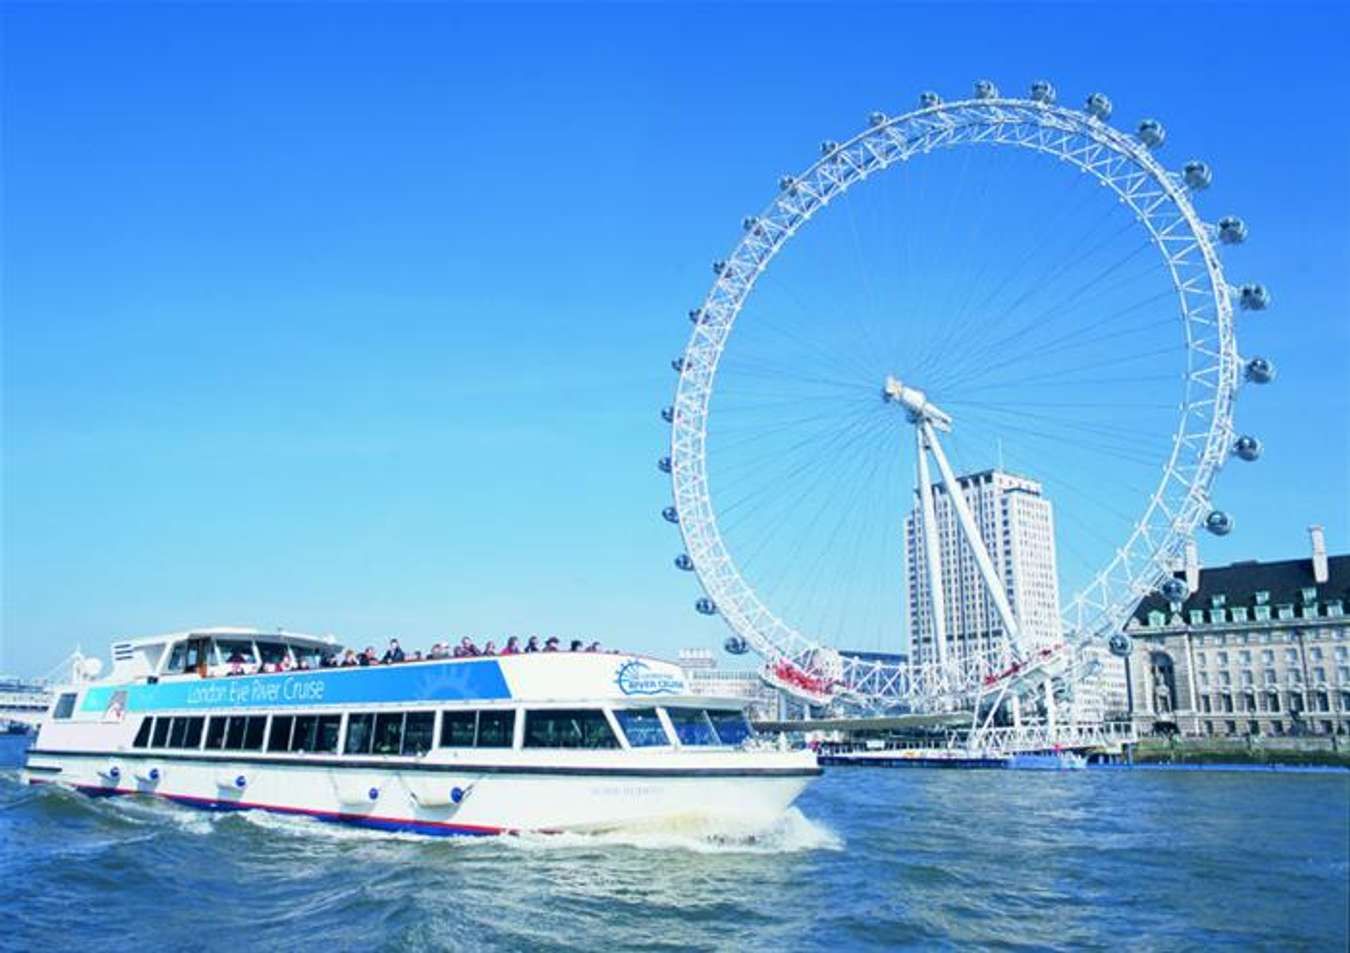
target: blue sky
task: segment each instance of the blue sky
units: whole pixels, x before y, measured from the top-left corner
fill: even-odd
[[[740,218],[769,200],[779,175],[811,163],[821,138],[846,138],[874,108],[898,114],[926,87],[956,97],[985,75],[1012,91],[1045,76],[1073,103],[1098,88],[1113,96],[1122,123],[1155,114],[1168,123],[1167,161],[1206,157],[1217,171],[1204,211],[1244,215],[1253,235],[1231,277],[1269,284],[1276,306],[1240,325],[1241,350],[1277,360],[1278,384],[1242,397],[1238,424],[1267,445],[1260,464],[1225,468],[1216,496],[1240,521],[1233,536],[1201,541],[1207,562],[1304,554],[1307,523],[1325,523],[1333,551],[1350,550],[1350,398],[1350,135],[1333,110],[1350,92],[1342,60],[1350,19],[1336,6],[1096,6],[223,6],[7,5],[3,12],[3,670],[42,672],[78,642],[99,652],[110,638],[205,624],[282,625],[364,641],[399,635],[417,645],[447,634],[555,631],[653,651],[721,643],[722,625],[693,614],[694,581],[670,568],[680,542],[658,515],[669,494],[653,464],[667,436],[657,415],[674,383],[668,365],[689,332],[686,317],[738,236]]]

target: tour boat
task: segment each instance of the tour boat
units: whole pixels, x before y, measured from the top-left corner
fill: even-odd
[[[296,633],[216,628],[113,643],[113,669],[101,679],[97,660],[87,660],[70,685],[57,687],[23,771],[28,783],[54,783],[96,795],[148,795],[207,809],[272,811],[380,828],[444,835],[609,830],[697,820],[766,823],[781,815],[820,771],[814,751],[783,751],[754,735],[741,700],[695,694],[676,665],[639,655],[601,652],[554,652],[416,661],[358,667],[322,667],[342,650],[335,641]]]

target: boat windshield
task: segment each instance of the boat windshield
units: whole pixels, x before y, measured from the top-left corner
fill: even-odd
[[[708,710],[708,716],[722,744],[732,746],[739,745],[753,735],[753,730],[744,712],[739,710]]]
[[[654,707],[638,709],[614,709],[614,716],[632,748],[660,746],[668,746],[670,741]]]

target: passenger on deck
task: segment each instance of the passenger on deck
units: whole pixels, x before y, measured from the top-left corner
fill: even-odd
[[[283,672],[293,671],[296,667],[296,664],[289,652],[282,656],[276,666],[276,671]]]
[[[540,647],[537,636],[530,636],[525,647],[524,652],[529,653],[535,653],[540,651]]]
[[[487,640],[481,654],[484,656],[496,656],[497,654],[495,643],[493,640]]]
[[[579,652],[583,650],[583,642],[579,639],[574,639],[570,641],[569,650],[571,652]]]
[[[347,647],[342,657],[340,663],[340,667],[356,667],[361,665],[354,650]]]
[[[244,667],[245,659],[239,649],[235,648],[231,653],[227,660],[230,675],[240,675],[244,674]]]
[[[394,638],[390,640],[388,649],[381,660],[381,664],[391,664],[405,661],[405,655],[399,644],[398,639]]]
[[[423,661],[424,659],[423,654],[421,650],[414,650],[408,660],[415,662]]]
[[[512,636],[507,639],[507,641],[501,652],[502,655],[513,655],[521,653],[518,637]]]
[[[431,648],[428,658],[434,660],[444,659],[450,656],[446,649],[445,643],[437,642]]]
[[[373,645],[369,645],[360,655],[358,661],[361,666],[369,666],[373,664],[378,664],[378,662]]]
[[[466,636],[462,638],[460,645],[463,657],[472,657],[477,656],[481,653],[470,637]]]
[[[589,646],[584,650],[587,652],[601,652],[600,644],[597,640],[591,642]]]
[[[557,636],[552,636],[545,640],[543,652],[557,652],[559,649],[559,640]]]

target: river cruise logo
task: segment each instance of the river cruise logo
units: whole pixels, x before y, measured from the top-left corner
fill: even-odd
[[[630,696],[650,696],[666,694],[681,694],[685,689],[684,682],[679,676],[657,671],[639,659],[633,659],[619,666],[614,681],[622,694]]]

